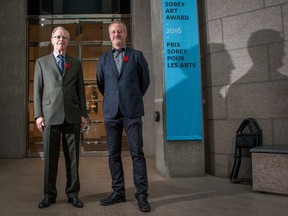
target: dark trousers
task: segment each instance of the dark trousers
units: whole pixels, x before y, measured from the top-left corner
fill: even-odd
[[[133,164],[133,172],[134,184],[136,188],[135,198],[136,198],[140,195],[148,196],[148,189],[147,172],[146,161],[143,150],[142,127],[142,121],[141,117],[133,118],[120,117],[115,119],[105,119],[105,123],[107,138],[107,143],[109,154],[109,163],[110,171],[112,179],[112,188],[114,192],[119,193],[125,193],[125,186],[123,168],[121,156],[122,144],[122,139],[123,127],[125,131]]]
[[[65,122],[61,125],[56,125],[46,126],[43,133],[44,149],[44,195],[52,199],[56,199],[57,195],[56,180],[57,180],[58,164],[60,152],[60,148],[61,138],[62,136],[62,142],[63,152],[65,157],[66,173],[67,182],[66,183],[66,190],[65,190],[67,197],[77,197],[80,189],[79,175],[78,171],[79,161],[79,155],[80,133],[80,124],[69,124]]]

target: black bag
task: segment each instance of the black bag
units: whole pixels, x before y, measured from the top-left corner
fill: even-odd
[[[251,118],[248,118],[243,120],[236,132],[235,147],[234,162],[232,170],[230,177],[231,182],[236,183],[246,182],[247,183],[252,184],[252,179],[238,179],[238,174],[240,169],[242,153],[242,148],[251,148],[262,145],[262,131],[258,123],[255,119]]]
[[[255,146],[256,146],[257,135],[253,134],[248,134],[242,133],[244,134],[240,134],[236,135],[236,143],[237,147],[244,148],[251,148]]]
[[[262,131],[258,123],[255,119],[251,118],[249,118],[244,120],[243,120],[236,133],[236,146],[240,148],[250,148],[262,145]]]

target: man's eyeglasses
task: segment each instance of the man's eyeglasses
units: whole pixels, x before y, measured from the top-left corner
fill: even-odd
[[[70,38],[63,36],[54,36],[51,38],[57,38],[59,41],[62,37],[63,40],[68,39]]]

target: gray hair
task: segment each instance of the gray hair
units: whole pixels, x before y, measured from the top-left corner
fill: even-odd
[[[65,32],[65,36],[69,39],[70,39],[70,35],[68,31],[63,27],[61,26],[59,26],[55,28],[54,29],[51,35],[52,38],[53,36],[57,30],[61,30]]]
[[[126,27],[126,25],[123,21],[119,20],[115,20],[111,22],[108,28],[109,32],[110,30],[111,25],[115,24],[119,24],[123,26],[124,31],[127,32]]]

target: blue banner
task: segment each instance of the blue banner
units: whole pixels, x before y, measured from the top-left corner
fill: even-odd
[[[200,59],[198,21],[197,4],[196,0],[175,0],[171,1],[163,0],[162,5],[163,30],[164,46],[164,59],[165,81],[165,89],[166,127],[166,136],[167,140],[203,140],[202,129],[202,109]]]

